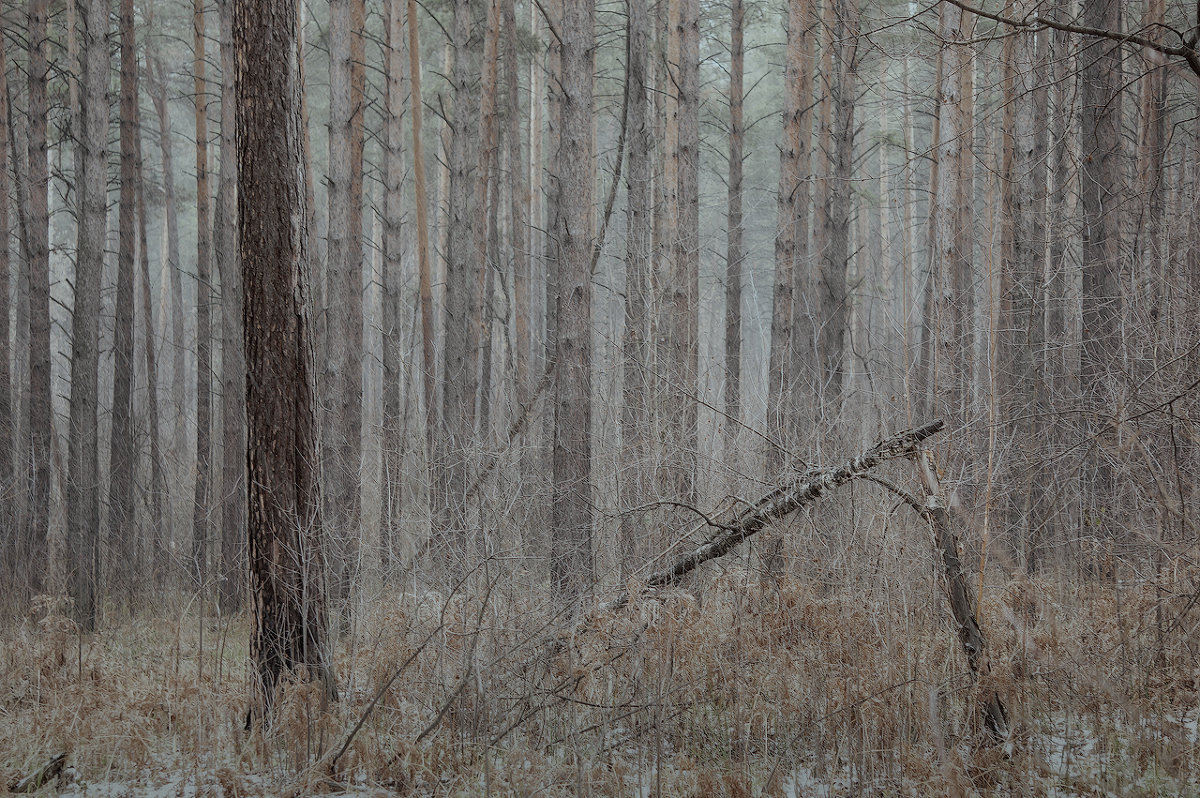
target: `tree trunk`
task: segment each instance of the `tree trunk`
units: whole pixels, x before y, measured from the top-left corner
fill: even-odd
[[[137,469],[137,451],[135,447],[133,423],[134,341],[134,265],[136,242],[135,216],[136,206],[136,150],[137,62],[133,0],[119,0],[120,55],[120,183],[118,225],[119,230],[111,445],[110,451],[108,519],[110,576],[113,590],[119,592],[130,607],[138,573],[136,537],[134,533],[134,482]]]
[[[672,153],[676,168],[675,187],[676,227],[666,297],[670,322],[669,359],[672,384],[672,427],[679,433],[672,445],[673,492],[685,501],[694,500],[697,488],[699,369],[698,359],[699,279],[699,150],[700,144],[699,121],[699,0],[678,0],[678,16],[670,21],[679,34],[677,129],[676,150]]]
[[[557,130],[555,161],[560,192],[559,261],[558,326],[555,338],[555,364],[553,465],[551,584],[556,594],[566,603],[585,595],[593,583],[591,465],[592,250],[594,245],[593,196],[595,178],[593,160],[593,83],[595,40],[595,8],[591,0],[565,0],[561,21],[561,128]]]
[[[829,157],[831,167],[825,195],[826,211],[824,215],[826,245],[821,254],[818,295],[817,352],[820,360],[821,393],[824,406],[836,412],[842,400],[845,338],[849,328],[850,310],[847,289],[847,274],[851,257],[852,185],[855,123],[854,119],[858,36],[858,15],[857,0],[831,0],[834,4],[835,27],[834,32],[833,72],[830,77],[830,101],[832,108],[832,152]]]
[[[1115,373],[1119,372],[1121,299],[1120,282],[1122,205],[1125,191],[1122,182],[1122,85],[1120,44],[1101,39],[1092,45],[1096,52],[1088,56],[1081,68],[1082,94],[1082,166],[1081,179],[1083,238],[1082,350],[1080,368],[1080,391],[1084,401],[1083,436],[1099,448],[1109,427]],[[1105,505],[1111,501],[1112,474],[1104,452],[1093,449],[1089,458],[1088,501]],[[1085,26],[1114,31],[1122,30],[1122,4],[1116,0],[1098,0],[1084,4],[1081,22]],[[1115,531],[1111,520],[1100,521],[1104,535]],[[1088,512],[1089,518],[1101,518],[1098,509]]]
[[[221,383],[223,456],[221,486],[221,564],[218,582],[219,609],[228,615],[241,610],[245,588],[246,491],[245,472],[245,360],[243,346],[243,306],[237,226],[236,115],[235,103],[233,30],[234,0],[219,0],[221,71],[221,155],[215,220],[216,258],[221,285],[222,341]]]
[[[165,521],[164,506],[170,507],[169,491],[163,474],[158,393],[158,372],[156,354],[156,329],[153,318],[143,167],[140,111],[135,103],[135,127],[138,132],[135,138],[139,257],[141,274],[147,385],[151,468],[151,484],[150,507],[151,511],[150,548],[150,586],[156,590],[162,587],[167,565],[167,546],[163,526]]]
[[[110,73],[108,42],[109,5],[107,0],[88,0],[81,7],[83,62],[78,173],[78,228],[75,296],[72,310],[69,469],[67,488],[67,540],[74,559],[68,576],[77,620],[89,632],[96,628],[99,605],[99,483],[97,426],[100,292],[106,236],[106,211],[108,107],[107,96]]]
[[[13,455],[15,439],[15,430],[13,409],[11,357],[14,348],[10,343],[10,293],[11,279],[10,246],[11,242],[9,192],[9,163],[10,141],[8,122],[10,113],[7,78],[7,62],[3,37],[0,37],[0,490],[7,496],[15,492]],[[19,529],[18,518],[13,514],[14,502],[6,501],[4,507],[0,509],[0,523],[5,529],[0,535],[0,556],[5,557],[11,567],[19,561],[18,536]],[[25,563],[23,567],[28,569],[33,563]]]
[[[328,192],[329,206],[328,257],[326,267],[328,307],[337,309],[327,315],[326,388],[328,458],[325,471],[329,485],[328,502],[334,576],[333,595],[345,614],[357,581],[361,532],[361,450],[363,403],[362,357],[363,351],[363,199],[364,91],[365,87],[364,42],[365,9],[363,0],[334,0],[330,7],[330,118]]]
[[[469,121],[471,102],[469,50],[471,13],[469,0],[455,0],[453,29],[454,63],[452,72],[454,120],[451,130],[448,164],[450,169],[445,318],[443,413],[444,431],[436,460],[438,472],[436,509],[439,531],[451,559],[465,556],[467,513],[465,502],[468,455],[474,436],[478,382],[478,350],[479,279],[484,265],[475,261],[476,253],[473,248],[467,143],[472,130]],[[484,225],[485,220],[475,220],[475,224]]]
[[[1044,303],[1042,299],[1042,279],[1046,234],[1044,210],[1046,178],[1044,134],[1034,121],[1037,104],[1046,100],[1044,90],[1039,95],[1035,65],[1037,39],[1035,32],[1019,30],[1005,40],[1004,77],[1004,144],[1001,170],[1003,215],[1000,287],[1000,311],[996,392],[1001,406],[1000,419],[1014,425],[1010,476],[1002,480],[1007,526],[1015,530],[1026,566],[1032,570],[1042,555],[1031,510],[1036,486],[1026,475],[1036,474],[1040,457],[1034,423],[1044,391],[1037,362],[1044,347]],[[1025,0],[1010,0],[1007,14],[1023,17],[1033,6]]]
[[[533,354],[531,319],[532,293],[529,252],[530,227],[528,222],[530,198],[525,179],[525,166],[522,154],[522,119],[518,80],[520,68],[515,9],[515,0],[504,0],[502,4],[503,52],[507,112],[508,172],[508,196],[510,212],[510,239],[513,262],[513,280],[515,343],[516,398],[519,409],[529,401],[533,385],[531,370]]]
[[[29,0],[29,30],[30,52],[28,69],[29,123],[27,165],[28,228],[25,236],[29,278],[29,367],[30,375],[29,410],[29,460],[30,482],[29,515],[24,562],[30,563],[29,588],[34,595],[45,589],[49,526],[53,402],[51,392],[49,239],[47,138],[48,106],[47,19],[49,0]]]
[[[934,315],[927,321],[932,343],[932,360],[928,388],[934,404],[947,419],[952,431],[956,430],[967,420],[966,404],[970,395],[970,359],[973,352],[973,314],[970,239],[969,232],[961,229],[963,217],[958,206],[962,199],[963,184],[972,178],[966,169],[967,157],[964,151],[964,139],[972,133],[966,125],[966,108],[969,98],[963,96],[963,72],[970,67],[964,52],[965,14],[958,7],[946,4],[941,7],[942,66],[938,91],[939,123],[936,143],[938,168],[934,199],[932,268]]]
[[[182,269],[179,247],[178,214],[174,181],[173,148],[171,138],[172,132],[167,91],[166,74],[157,55],[154,60],[157,73],[152,97],[159,123],[159,143],[162,167],[166,237],[167,241],[165,267],[171,288],[173,361],[172,388],[175,416],[173,439],[174,456],[177,466],[184,462],[186,453],[187,402],[185,357],[186,349],[182,281]]]
[[[252,607],[250,651],[253,670],[251,718],[267,719],[276,687],[284,676],[298,669],[323,682],[326,696],[334,696],[334,684],[326,653],[325,614],[313,370],[306,291],[308,264],[308,213],[305,203],[303,140],[300,108],[303,80],[297,53],[297,0],[243,0],[234,6],[240,250],[245,310],[250,592]]]
[[[802,173],[802,163],[808,162],[803,151],[808,142],[804,134],[809,98],[801,89],[807,69],[804,44],[809,9],[807,0],[792,0],[788,5],[786,61],[784,79],[786,91],[777,200],[777,220],[774,247],[775,265],[769,349],[767,408],[767,429],[773,443],[768,452],[767,471],[772,474],[780,469],[784,453],[789,446],[789,430],[794,429],[794,407],[790,398],[798,375],[793,369],[799,358],[793,357],[792,350],[799,342],[795,340],[798,304],[802,299],[796,293],[797,218],[802,211],[797,205],[806,175]]]
[[[493,184],[492,171],[496,161],[497,140],[495,120],[499,30],[499,7],[501,0],[489,0],[484,41],[480,97],[479,146],[474,192],[475,223],[474,230],[475,296],[480,299],[474,309],[474,317],[470,322],[474,358],[483,372],[479,381],[479,418],[478,441],[485,441],[489,433],[490,391],[490,363],[488,359],[491,337],[491,316],[492,270],[489,265],[488,246],[492,215],[495,208],[489,205],[489,189]]]
[[[743,245],[742,194],[745,126],[743,117],[745,52],[744,47],[744,9],[742,0],[731,0],[730,17],[730,116],[727,215],[727,242],[725,304],[725,380],[724,392],[725,412],[725,465],[735,472],[740,470],[737,454],[737,443],[741,421],[741,343]]]
[[[412,132],[417,232],[417,250],[419,277],[419,294],[422,336],[422,383],[426,414],[426,455],[429,460],[433,458],[433,438],[436,428],[436,388],[435,326],[433,311],[432,278],[427,211],[428,207],[422,134],[422,115],[421,70],[419,60],[419,28],[415,0],[408,0],[406,21],[408,34],[409,74],[411,93]]]
[[[383,173],[384,191],[382,250],[383,325],[382,454],[380,545],[379,553],[381,573],[385,582],[389,579],[401,522],[400,497],[405,449],[401,415],[402,343],[401,287],[403,280],[404,237],[402,231],[404,162],[403,119],[406,102],[411,107],[416,104],[408,101],[404,76],[406,47],[401,0],[389,0],[384,5],[385,58],[384,62],[386,86],[384,115],[386,156]]]
[[[195,139],[196,144],[195,159],[197,182],[197,251],[196,274],[197,343],[196,384],[196,477],[194,489],[192,550],[192,575],[202,596],[206,591],[205,583],[208,577],[209,499],[209,485],[211,470],[211,431],[212,425],[211,298],[212,230],[210,208],[206,62],[205,0],[194,0],[193,15]]]
[[[620,500],[623,511],[620,530],[623,576],[639,563],[645,548],[641,533],[644,517],[631,509],[643,504],[646,496],[650,400],[649,298],[652,249],[652,171],[647,69],[650,57],[650,22],[646,0],[629,0],[627,34],[627,126],[629,138],[628,168],[626,172],[627,200],[626,278],[623,347],[623,397],[621,438],[623,470],[620,485]]]

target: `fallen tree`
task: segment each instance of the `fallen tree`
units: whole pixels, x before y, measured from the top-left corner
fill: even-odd
[[[795,475],[752,505],[733,509],[719,519],[707,518],[695,529],[714,528],[719,531],[707,541],[676,560],[670,567],[649,574],[645,586],[651,589],[674,585],[704,563],[723,556],[773,522],[812,503],[829,491],[856,479],[867,479],[885,487],[897,495],[931,525],[935,546],[941,558],[948,601],[973,681],[990,677],[990,662],[987,655],[986,640],[975,616],[975,601],[961,563],[957,537],[953,531],[936,473],[920,445],[944,428],[944,422],[940,419],[889,437],[862,454],[834,468],[810,469]],[[918,466],[917,471],[927,496],[925,502],[890,481],[871,473],[880,464],[899,457],[910,457]],[[984,691],[981,709],[984,728],[994,740],[1005,739],[1009,733],[1007,712],[999,693],[987,687]],[[604,608],[615,609],[627,604],[628,594],[624,593]]]
[[[815,468],[795,474],[774,490],[749,506],[732,509],[721,519],[706,519],[697,527],[697,531],[709,526],[720,531],[703,544],[676,560],[670,567],[650,574],[645,582],[649,588],[658,588],[674,584],[704,563],[723,556],[773,522],[812,503],[832,489],[865,476],[873,469],[884,462],[899,457],[915,455],[922,442],[939,432],[945,423],[940,418],[922,426],[896,434],[880,442],[864,453],[836,467],[823,469]],[[624,604],[628,596],[622,596],[615,604]]]

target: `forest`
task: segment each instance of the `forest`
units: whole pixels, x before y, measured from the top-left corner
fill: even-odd
[[[1148,0],[5,0],[0,8],[0,792],[114,796],[491,795],[535,796],[1200,795],[1200,5]]]

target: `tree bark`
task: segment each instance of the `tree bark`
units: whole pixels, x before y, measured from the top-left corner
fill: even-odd
[[[730,116],[727,215],[727,237],[725,303],[725,384],[724,389],[725,417],[725,463],[727,468],[738,471],[737,443],[741,420],[742,275],[744,252],[744,236],[742,203],[745,124],[743,111],[745,55],[744,40],[744,8],[742,0],[731,0],[730,15]]]
[[[276,687],[285,675],[297,670],[323,682],[327,697],[335,694],[326,652],[325,615],[312,349],[309,334],[307,224],[301,108],[303,78],[297,52],[298,0],[242,0],[234,8],[240,250],[245,310],[250,593],[252,601],[251,658],[253,668],[251,718],[268,719]]]
[[[134,264],[136,244],[135,214],[136,210],[136,153],[137,60],[133,0],[119,0],[120,53],[120,169],[118,266],[114,347],[114,375],[110,453],[108,514],[110,575],[113,590],[119,592],[131,607],[138,572],[136,536],[134,529],[134,483],[137,467],[133,422],[134,344]]]
[[[471,326],[470,343],[475,350],[474,358],[481,370],[478,390],[479,416],[478,442],[486,440],[489,433],[490,395],[490,361],[492,270],[489,264],[489,236],[495,204],[489,205],[489,189],[493,184],[492,172],[496,162],[497,140],[495,119],[500,15],[499,10],[500,0],[488,0],[483,55],[480,96],[478,161],[475,175],[474,198],[475,217],[473,230],[474,242],[475,285],[473,294],[480,299],[475,306]]]
[[[966,106],[970,100],[963,96],[964,72],[970,68],[965,52],[965,15],[956,5],[942,4],[939,33],[944,43],[941,53],[942,65],[938,89],[939,123],[936,143],[938,168],[934,199],[932,239],[934,244],[930,279],[934,280],[932,317],[926,321],[932,344],[927,388],[933,405],[955,430],[966,421],[971,382],[971,357],[973,353],[973,295],[969,230],[962,229],[964,219],[959,207],[963,194],[963,184],[971,180],[963,140],[972,133],[966,123]]]
[[[515,9],[516,0],[504,0],[502,4],[503,54],[507,112],[508,172],[508,196],[510,212],[510,242],[512,251],[515,342],[515,376],[517,405],[522,408],[528,401],[533,387],[532,373],[533,349],[531,320],[532,292],[530,261],[529,192],[525,181],[526,168],[522,154],[523,126],[518,82],[520,70],[517,27]]]
[[[71,340],[71,384],[67,498],[67,538],[73,558],[68,579],[77,620],[87,632],[96,629],[99,607],[99,483],[97,427],[100,293],[106,235],[107,175],[108,92],[110,69],[108,42],[109,5],[107,0],[80,0],[83,60],[77,193],[78,205],[77,257]]]
[[[416,9],[416,0],[408,0],[406,20],[408,36],[409,76],[411,88],[412,133],[417,233],[417,248],[422,339],[422,383],[426,414],[426,457],[433,459],[433,438],[437,427],[435,333],[433,306],[431,261],[429,244],[428,211],[422,131],[423,102],[422,98],[418,19]]]
[[[665,298],[669,315],[669,372],[672,381],[671,426],[679,432],[674,442],[671,468],[674,493],[688,501],[695,498],[697,487],[699,368],[698,360],[699,278],[700,238],[699,233],[699,91],[699,0],[677,0],[678,16],[671,19],[679,39],[679,58],[677,63],[676,148],[672,154],[675,164],[675,234],[670,263],[670,276]]]
[[[384,168],[384,203],[382,220],[383,308],[382,472],[379,564],[384,581],[389,579],[401,520],[401,490],[405,449],[401,415],[402,337],[401,287],[403,280],[404,241],[402,228],[404,164],[403,128],[404,109],[408,100],[404,76],[406,47],[401,0],[388,0],[384,6],[385,135],[386,161]]]
[[[778,471],[794,425],[792,394],[798,374],[793,369],[799,358],[793,356],[793,348],[799,345],[796,335],[797,312],[801,296],[796,293],[797,243],[797,217],[808,210],[797,207],[807,175],[802,173],[802,164],[807,162],[805,127],[809,97],[802,91],[807,71],[804,42],[807,36],[808,0],[792,0],[788,4],[786,56],[784,82],[786,92],[777,201],[777,218],[774,248],[774,282],[769,347],[767,409],[767,429],[773,440],[768,452],[767,469],[769,473]]]
[[[843,384],[845,338],[849,329],[850,311],[847,289],[847,274],[851,258],[852,180],[855,124],[854,120],[858,47],[858,15],[857,0],[831,0],[834,4],[833,72],[830,77],[830,103],[832,107],[832,152],[829,157],[830,173],[824,198],[826,209],[824,216],[826,245],[821,254],[818,296],[819,310],[816,341],[820,363],[821,393],[824,406],[835,411],[840,406]]]
[[[172,391],[175,415],[173,438],[174,455],[177,465],[184,462],[187,449],[186,434],[188,410],[186,382],[186,358],[185,323],[182,282],[182,269],[179,247],[178,214],[175,186],[171,120],[168,100],[166,75],[159,57],[155,55],[154,62],[156,75],[152,97],[159,123],[159,142],[163,181],[166,246],[164,270],[171,286],[173,363],[172,376]]]
[[[363,0],[334,0],[330,7],[330,121],[328,190],[329,208],[328,258],[326,268],[329,313],[326,319],[327,339],[325,371],[328,459],[325,471],[328,482],[329,528],[333,545],[334,597],[345,613],[357,582],[361,533],[361,446],[363,407],[362,355],[363,351],[363,173],[365,68],[364,63],[365,6]]]
[[[591,391],[592,322],[591,260],[594,243],[593,196],[595,178],[593,160],[593,80],[595,41],[595,8],[591,0],[565,0],[561,22],[561,128],[557,131],[555,161],[560,192],[559,261],[558,325],[555,340],[554,436],[553,441],[553,496],[551,510],[551,584],[556,594],[567,603],[588,592],[594,579],[592,546],[591,443],[592,400]]]
[[[192,575],[202,596],[206,591],[206,581],[208,577],[208,543],[210,531],[209,507],[212,452],[211,438],[212,422],[212,365],[211,296],[212,230],[210,206],[206,60],[205,0],[194,0],[193,13],[195,154],[197,204],[196,325],[196,476],[194,488],[192,549]]]
[[[652,245],[652,182],[650,108],[647,90],[650,53],[650,22],[646,0],[628,0],[627,49],[627,127],[629,139],[626,210],[628,231],[625,256],[626,277],[623,344],[623,394],[621,435],[622,459],[620,498],[623,511],[620,529],[623,575],[638,562],[645,547],[640,532],[644,526],[643,518],[631,509],[644,504],[647,489],[651,384],[649,310]]]
[[[28,225],[25,238],[29,289],[29,459],[30,483],[29,514],[24,561],[29,563],[29,589],[36,594],[45,588],[48,545],[51,480],[52,417],[50,323],[49,239],[47,139],[48,107],[47,19],[49,0],[29,0],[29,42],[28,89],[29,117],[27,168]]]
[[[165,516],[164,507],[170,508],[169,492],[163,472],[163,458],[161,445],[158,391],[158,373],[156,353],[156,329],[153,318],[143,167],[140,111],[135,103],[135,127],[138,132],[135,138],[138,229],[138,242],[141,277],[147,385],[151,472],[151,493],[150,498],[151,522],[149,546],[150,584],[154,589],[162,588],[167,565],[167,540],[164,531]]]
[[[3,37],[0,37],[0,488],[7,496],[11,490],[15,492],[13,455],[15,439],[13,404],[11,356],[14,348],[10,342],[10,324],[11,312],[10,297],[11,275],[10,250],[11,238],[9,196],[9,163],[10,141],[8,121],[10,113],[7,77],[7,62]],[[0,551],[11,566],[18,562],[19,551],[17,547],[19,528],[18,519],[13,512],[14,503],[6,501],[4,507],[0,509],[0,523],[5,529],[0,535]]]
[[[243,303],[237,223],[237,175],[233,29],[234,0],[219,0],[221,71],[221,155],[214,232],[217,243],[216,258],[221,285],[222,347],[221,385],[223,454],[221,485],[221,564],[218,582],[219,609],[226,614],[236,613],[242,608],[245,590],[246,489],[245,462],[245,359],[243,345]]]
[[[467,146],[470,133],[471,98],[469,51],[471,13],[469,0],[455,0],[453,30],[454,63],[452,71],[454,122],[451,128],[448,164],[450,172],[446,286],[442,434],[436,460],[438,470],[436,512],[442,546],[448,546],[447,555],[451,560],[465,556],[467,513],[464,494],[467,481],[468,452],[474,438],[479,365],[478,356],[479,278],[484,265],[475,261],[470,210],[471,189]],[[486,220],[476,219],[475,224],[484,225]]]

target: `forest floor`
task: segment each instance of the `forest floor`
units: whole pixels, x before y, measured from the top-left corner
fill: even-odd
[[[1015,580],[986,586],[980,616],[991,649],[992,681],[1008,704],[1013,734],[1002,745],[983,742],[974,718],[980,687],[971,685],[936,579],[868,578],[835,588],[799,578],[765,579],[736,562],[683,589],[636,599],[625,609],[595,613],[571,627],[515,585],[482,579],[470,595],[400,588],[365,596],[354,625],[335,645],[340,701],[323,708],[318,689],[300,683],[283,690],[270,731],[246,733],[248,620],[202,615],[194,598],[121,620],[114,610],[100,633],[80,635],[59,602],[41,600],[0,635],[0,793],[63,752],[67,767],[44,791],[68,795],[293,796],[338,792],[359,795],[907,795],[1200,796],[1200,668],[1196,663],[1199,574],[1165,567],[1156,579],[1089,582]],[[379,696],[357,734],[350,733]]]

